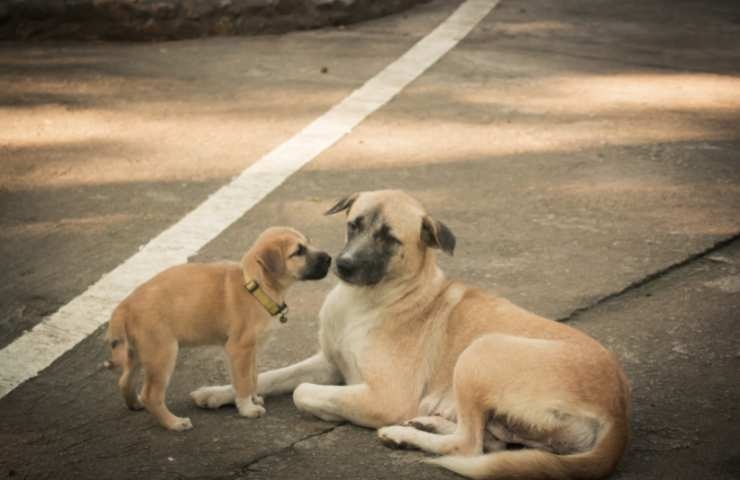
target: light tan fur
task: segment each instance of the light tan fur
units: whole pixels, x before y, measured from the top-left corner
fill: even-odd
[[[305,273],[309,256],[316,253],[301,232],[285,227],[273,227],[261,234],[239,263],[231,262],[180,265],[167,269],[139,287],[117,306],[109,323],[107,337],[112,347],[111,367],[119,367],[123,369],[118,384],[127,406],[132,409],[146,408],[166,429],[181,430],[192,428],[191,420],[173,415],[166,406],[165,395],[180,346],[221,344],[225,346],[229,361],[233,393],[239,412],[243,416],[254,418],[265,414],[262,398],[256,394],[256,352],[258,341],[276,320],[266,310],[244,287],[244,273],[259,283],[262,289],[277,303],[281,303],[287,288]],[[204,387],[190,394],[199,406],[212,407],[202,396]],[[143,386],[138,396],[134,388],[134,377],[141,368],[144,374]],[[299,245],[306,246],[306,255],[292,255]]]
[[[628,436],[629,390],[627,381],[616,358],[592,338],[570,326],[547,319],[523,309],[502,298],[445,278],[437,265],[435,248],[452,251],[455,242],[446,226],[429,217],[420,203],[402,191],[381,191],[356,194],[341,200],[328,213],[346,211],[348,224],[377,213],[401,243],[388,264],[382,281],[373,285],[354,285],[343,280],[328,294],[320,313],[320,352],[300,363],[259,375],[257,392],[268,395],[292,391],[296,407],[326,420],[348,420],[359,425],[379,429],[378,435],[385,444],[418,448],[443,456],[431,462],[472,478],[527,479],[601,478],[613,471],[623,453]],[[529,446],[522,450],[502,450],[511,443]]]

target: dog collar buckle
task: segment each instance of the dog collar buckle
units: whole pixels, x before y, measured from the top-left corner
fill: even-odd
[[[245,283],[245,287],[249,293],[254,293],[258,288],[259,290],[259,284],[254,280],[251,279]]]
[[[279,317],[279,321],[284,324],[285,322],[286,324],[288,320],[287,316],[288,310],[287,304],[283,303],[280,306],[280,310],[278,311]]]

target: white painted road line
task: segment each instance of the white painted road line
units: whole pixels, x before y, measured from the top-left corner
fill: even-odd
[[[249,210],[300,168],[339,140],[372,113],[384,105],[464,38],[497,4],[500,0],[467,0],[452,15],[398,59],[300,132],[249,167],[230,183],[221,188],[179,221],[153,239],[135,254],[74,299],[0,351],[0,399],[28,379],[32,378],[106,322],[117,304],[137,286],[165,268],[184,262]]]

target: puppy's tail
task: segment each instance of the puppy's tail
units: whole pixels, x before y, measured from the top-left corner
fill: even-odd
[[[613,471],[621,457],[626,445],[628,430],[626,422],[622,420],[615,420],[607,429],[592,450],[578,454],[560,455],[536,449],[511,450],[471,457],[455,456],[448,456],[427,460],[427,462],[447,469],[466,477],[477,479],[500,480],[556,480],[579,479],[597,479],[605,477]]]
[[[108,323],[108,329],[105,337],[107,342],[111,348],[111,359],[102,363],[104,368],[113,369],[121,368],[128,365],[130,359],[133,353],[126,331],[126,323],[127,313],[124,307],[118,306],[114,311]]]

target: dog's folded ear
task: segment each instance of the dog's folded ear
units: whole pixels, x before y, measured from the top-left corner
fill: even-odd
[[[285,267],[282,254],[280,250],[277,246],[272,246],[270,247],[264,248],[256,254],[258,264],[264,269],[266,273],[272,276],[279,276],[283,274]]]
[[[341,199],[332,207],[323,214],[326,215],[330,215],[338,213],[342,211],[350,209],[358,197],[360,193],[354,193]]]
[[[440,249],[449,255],[453,255],[456,243],[456,238],[450,229],[443,223],[433,219],[429,215],[422,218],[421,237],[422,240],[428,247]]]

